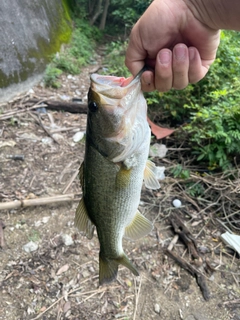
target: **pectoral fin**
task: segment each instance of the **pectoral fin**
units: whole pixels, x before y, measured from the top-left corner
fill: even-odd
[[[116,259],[106,259],[100,252],[99,259],[99,284],[102,285],[105,283],[108,283],[114,280],[117,276],[118,270],[118,266],[121,264],[128,268],[134,275],[138,276],[139,274],[137,270],[132,264],[128,258],[123,252],[122,256]]]
[[[161,188],[160,187],[160,185],[156,177],[157,169],[156,165],[151,161],[149,160],[147,160],[146,165],[144,172],[144,182],[146,187],[153,190]]]
[[[88,239],[92,239],[94,230],[94,226],[88,216],[86,207],[84,201],[84,199],[82,198],[76,210],[75,216],[75,220],[74,222],[76,227],[86,235]]]
[[[136,216],[135,214],[134,218],[130,224],[125,228],[125,232],[124,236],[133,240],[136,240],[146,235],[152,230],[153,226],[151,222],[138,211],[137,210]]]

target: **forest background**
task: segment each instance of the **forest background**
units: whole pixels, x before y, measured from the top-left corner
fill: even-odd
[[[232,31],[221,31],[221,41],[216,60],[205,78],[196,84],[192,85],[181,91],[173,90],[167,93],[154,92],[145,94],[148,103],[150,116],[153,121],[161,126],[174,128],[175,132],[168,142],[168,147],[177,146],[187,150],[186,154],[188,166],[186,168],[186,158],[172,169],[173,176],[185,179],[189,178],[192,169],[201,173],[213,173],[231,170],[234,180],[234,170],[240,163],[240,58],[239,50],[240,44],[240,33]],[[129,76],[130,74],[124,64],[125,55],[129,35],[133,25],[151,3],[151,1],[133,0],[70,0],[70,8],[73,24],[72,40],[60,53],[53,57],[52,61],[47,68],[45,76],[45,84],[56,88],[60,86],[58,78],[62,73],[79,74],[82,67],[91,62],[98,47],[104,45],[106,50],[104,64],[99,73],[120,76]],[[196,190],[197,194],[202,190]]]

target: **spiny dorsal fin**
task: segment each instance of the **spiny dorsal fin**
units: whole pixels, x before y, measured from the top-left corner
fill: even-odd
[[[148,160],[147,159],[146,166],[144,172],[144,182],[146,187],[153,190],[161,188],[160,187],[160,185],[156,177],[156,172],[157,168],[155,164],[152,161]]]
[[[88,239],[92,239],[94,230],[94,226],[92,222],[90,220],[88,216],[86,207],[84,201],[84,199],[82,198],[79,203],[78,207],[77,207],[75,215],[75,219],[74,223],[76,227],[86,235]]]
[[[124,236],[133,240],[136,240],[146,235],[152,230],[153,226],[151,222],[138,211],[137,212],[134,217],[130,224],[125,228],[125,232]]]
[[[105,283],[108,283],[116,279],[118,271],[118,266],[121,264],[128,268],[135,276],[139,276],[139,274],[137,270],[132,264],[126,255],[123,253],[119,258],[115,259],[106,259],[100,252],[99,257],[99,284],[102,285]]]

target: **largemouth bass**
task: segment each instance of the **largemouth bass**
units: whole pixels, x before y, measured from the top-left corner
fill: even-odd
[[[83,196],[76,210],[75,225],[79,230],[85,232],[88,238],[92,238],[95,225],[100,244],[99,263],[99,281],[100,285],[114,280],[117,276],[118,266],[122,264],[132,271],[135,276],[140,275],[123,251],[122,238],[125,237],[136,240],[148,234],[152,228],[152,223],[139,212],[138,208],[143,180],[146,186],[152,189],[156,189],[160,186],[156,177],[157,167],[148,158],[151,134],[147,119],[147,105],[141,90],[140,74],[133,79],[92,74],[90,88],[88,94],[88,109],[86,138],[85,157],[80,169],[80,180],[83,192]]]

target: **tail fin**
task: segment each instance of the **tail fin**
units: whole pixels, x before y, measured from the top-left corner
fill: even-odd
[[[99,257],[99,284],[102,285],[105,283],[108,283],[116,279],[118,271],[118,266],[121,264],[128,268],[135,276],[139,276],[139,274],[137,270],[132,264],[126,255],[123,252],[123,255],[116,259],[107,259],[101,255],[101,251]]]

